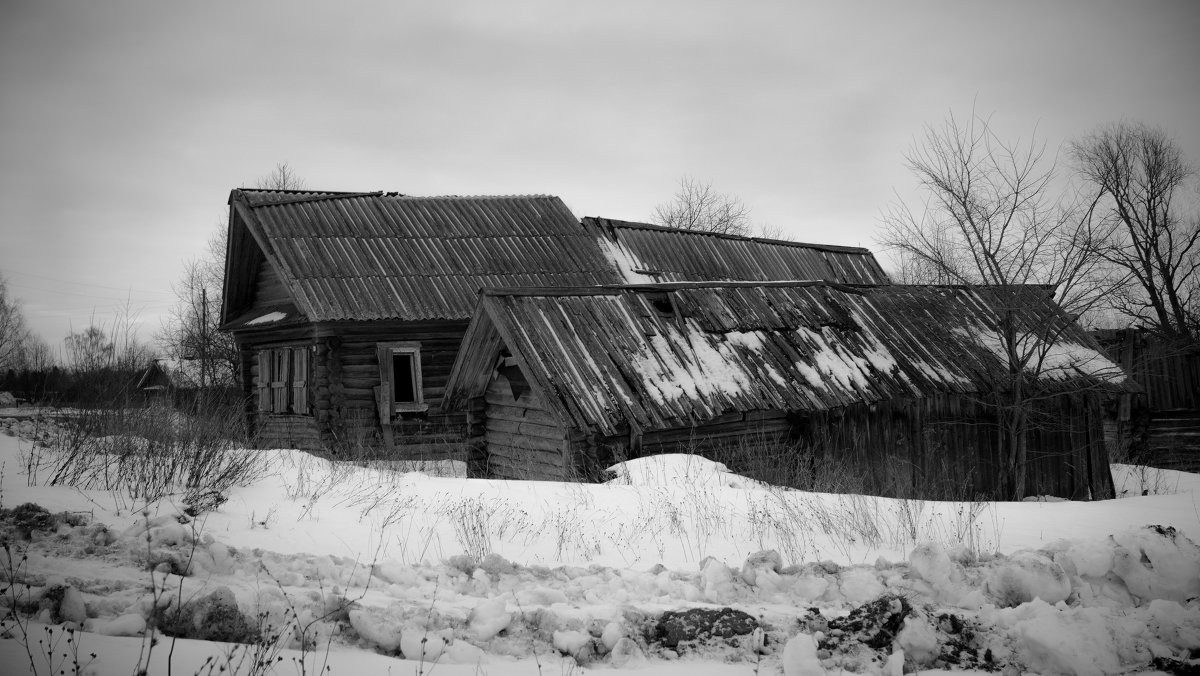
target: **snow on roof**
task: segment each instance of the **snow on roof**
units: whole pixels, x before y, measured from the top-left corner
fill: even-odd
[[[1124,383],[1127,379],[1126,374],[1113,362],[1101,352],[1099,348],[1065,340],[1048,341],[1031,332],[1024,332],[1014,338],[1012,348],[1020,360],[1026,362],[1024,370],[1042,380],[1064,381],[1083,376],[1114,384]],[[1000,332],[981,326],[968,335],[990,350],[1001,359],[1007,359],[1009,345]]]
[[[1008,370],[1003,352],[979,338],[981,327],[995,322],[999,308],[1022,307],[1015,317],[1027,327],[1057,327],[1038,381],[1048,391],[1067,391],[1080,386],[1125,390],[1124,376],[1040,288],[995,290],[990,288],[902,286],[856,287],[811,283],[693,283],[599,289],[495,291],[484,294],[477,317],[468,332],[448,387],[447,405],[455,406],[485,384],[489,357],[475,355],[473,347],[490,331],[498,331],[546,405],[570,426],[613,434],[625,423],[649,430],[701,423],[727,413],[760,410],[823,410],[855,404],[949,393],[978,393],[1005,387]]]
[[[247,325],[258,325],[276,322],[285,319],[287,316],[286,312],[274,311],[252,319],[244,323]]]

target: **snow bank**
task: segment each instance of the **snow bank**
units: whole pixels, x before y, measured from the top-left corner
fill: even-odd
[[[289,450],[276,453],[276,476],[234,493],[220,509],[192,521],[170,500],[132,509],[105,493],[26,485],[20,448],[13,437],[0,437],[4,505],[34,501],[88,514],[93,522],[64,521],[22,543],[30,557],[13,588],[43,621],[82,620],[84,646],[102,653],[91,674],[130,674],[153,607],[178,607],[224,586],[240,613],[281,626],[292,616],[309,631],[289,634],[282,655],[305,643],[330,640],[333,673],[410,673],[418,663],[437,663],[438,673],[506,676],[544,671],[599,667],[610,673],[672,673],[696,676],[730,673],[889,673],[948,670],[1119,674],[1180,660],[1186,668],[1200,642],[1200,557],[1193,475],[1180,476],[1179,492],[1095,503],[1021,503],[988,505],[1005,539],[991,551],[967,551],[945,538],[883,545],[835,538],[840,522],[825,528],[812,515],[852,509],[877,516],[884,531],[901,502],[774,490],[730,473],[719,464],[687,455],[639,459],[612,467],[617,479],[604,485],[471,481],[331,463]],[[664,647],[658,632],[665,611],[731,609],[754,618],[757,633]],[[173,670],[186,674],[228,647],[187,641]],[[943,514],[975,513],[972,505],[927,504],[918,513],[945,532],[959,525]],[[0,639],[0,660],[19,666],[23,653],[12,639]],[[167,672],[161,657],[155,657],[153,674]],[[149,593],[150,567],[161,596]]]

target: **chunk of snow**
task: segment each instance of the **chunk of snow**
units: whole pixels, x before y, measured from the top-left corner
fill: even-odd
[[[626,636],[625,631],[620,623],[614,621],[605,625],[600,638],[607,651],[611,652],[620,640]]]
[[[1061,566],[1043,554],[1036,552],[1018,552],[1005,561],[1000,562],[993,571],[987,582],[988,593],[996,600],[999,605],[1014,606],[1031,601],[1036,598],[1051,604],[1066,600],[1071,592],[1070,580]]]
[[[1130,593],[1143,600],[1166,599],[1183,602],[1200,597],[1200,547],[1180,532],[1155,526],[1149,526],[1141,529],[1128,530],[1114,535],[1113,572],[1123,580]]]
[[[901,631],[896,635],[895,644],[917,665],[930,665],[938,655],[939,643],[937,633],[926,617],[914,615],[905,618]]]
[[[817,643],[812,635],[800,633],[790,639],[785,646],[781,660],[785,676],[826,676],[826,672],[817,656]]]
[[[130,613],[107,619],[95,618],[86,620],[83,625],[84,631],[110,636],[140,636],[145,630],[147,625],[143,615],[135,613]]]
[[[856,567],[844,570],[841,576],[840,590],[847,603],[857,606],[877,598],[885,592],[886,588],[880,581],[876,569],[865,567]]]
[[[552,637],[553,646],[563,654],[573,656],[579,655],[591,641],[590,635],[584,632],[571,630],[565,631],[554,631]]]
[[[386,652],[394,652],[401,646],[402,629],[399,621],[395,619],[386,617],[365,609],[351,609],[348,614],[349,623],[358,635]]]
[[[402,629],[399,647],[405,658],[409,660],[428,662],[439,660],[450,644],[453,637],[453,631],[448,629],[437,631],[427,631],[411,626],[407,626]]]
[[[1025,666],[1035,672],[1072,675],[1113,674],[1122,672],[1121,662],[1113,635],[1096,608],[1072,609],[1051,606],[1040,600],[1035,600],[1019,609],[1024,618],[1017,621],[1013,631],[1017,639],[1016,650]]]
[[[471,615],[468,625],[479,641],[487,641],[494,637],[509,626],[513,617],[507,610],[506,600],[502,597],[498,597],[491,599],[485,600],[476,605]]]
[[[759,574],[764,571],[777,573],[783,568],[782,558],[778,551],[772,550],[763,550],[755,553],[748,557],[742,568],[742,580],[754,587],[758,582]]]

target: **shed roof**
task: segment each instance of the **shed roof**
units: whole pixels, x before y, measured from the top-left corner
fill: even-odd
[[[470,315],[481,287],[568,286],[618,283],[614,270],[560,199],[550,196],[464,197],[414,197],[393,193],[239,190],[230,192],[231,220],[223,322],[234,327],[253,294],[253,282],[231,279],[230,269],[245,273],[255,268],[242,260],[255,256],[254,243],[282,280],[300,312],[310,321],[401,319],[467,319]]]
[[[585,216],[582,222],[584,228],[594,233],[606,254],[618,268],[626,283],[652,283],[682,281],[723,281],[819,280],[849,284],[888,284],[889,279],[871,252],[866,248],[816,244],[675,229],[643,223]]]
[[[483,293],[448,384],[446,405],[459,406],[485,389],[502,348],[509,350],[544,403],[568,426],[614,435],[624,423],[646,430],[698,424],[729,412],[761,410],[824,410],[853,404],[947,393],[978,393],[993,390],[1007,372],[997,318],[1011,315],[1030,346],[1040,345],[1044,360],[1037,377],[1043,392],[1090,387],[1118,390],[1128,388],[1122,371],[1098,351],[1096,343],[1059,309],[1044,287],[868,286],[781,282],[777,283],[684,283],[598,289],[493,290]]]

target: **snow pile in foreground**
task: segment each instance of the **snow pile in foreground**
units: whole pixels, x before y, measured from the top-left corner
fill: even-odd
[[[825,545],[822,552],[845,554],[793,560],[774,548],[759,549],[756,535],[707,529],[700,521],[743,509],[767,487],[729,473],[724,467],[685,455],[625,464],[610,485],[587,486],[533,482],[482,482],[407,474],[402,482],[377,470],[304,464],[297,453],[282,454],[276,479],[239,491],[218,511],[193,518],[166,501],[132,513],[113,497],[55,487],[25,487],[13,439],[0,436],[9,551],[28,553],[0,560],[0,569],[16,575],[4,602],[25,618],[0,641],[0,664],[32,672],[19,630],[49,646],[48,627],[72,626],[86,631],[70,636],[90,674],[131,674],[140,660],[154,672],[188,673],[215,673],[222,666],[247,674],[246,649],[224,641],[251,632],[273,639],[255,649],[275,660],[277,672],[370,673],[493,674],[568,673],[603,667],[608,673],[767,674],[888,673],[949,670],[1090,674],[1196,669],[1200,641],[1200,557],[1193,475],[1174,476],[1177,493],[1095,503],[1018,503],[994,506],[1009,544],[985,551],[967,548],[970,538],[930,538],[903,552]],[[657,539],[711,537],[703,545],[714,554],[687,563],[670,553],[697,549],[664,547],[667,564],[615,565],[591,562],[587,551],[554,547],[563,534],[495,530],[513,520],[568,513],[583,522],[635,511],[639,495],[660,493],[656,509],[688,499],[674,490],[700,494],[713,503],[671,513],[671,519],[692,520],[669,530],[647,512],[638,517]],[[381,521],[361,512],[363,495],[410,506]],[[146,624],[156,622],[190,638],[148,649]],[[441,556],[412,556],[418,532],[441,540]],[[65,515],[14,509],[13,499],[38,501]],[[355,540],[358,526],[377,541],[367,557]],[[879,513],[896,503],[867,498]],[[71,661],[37,654],[43,666]],[[58,653],[71,654],[57,627]],[[435,529],[426,521],[458,520]],[[940,505],[971,512],[973,505]]]

